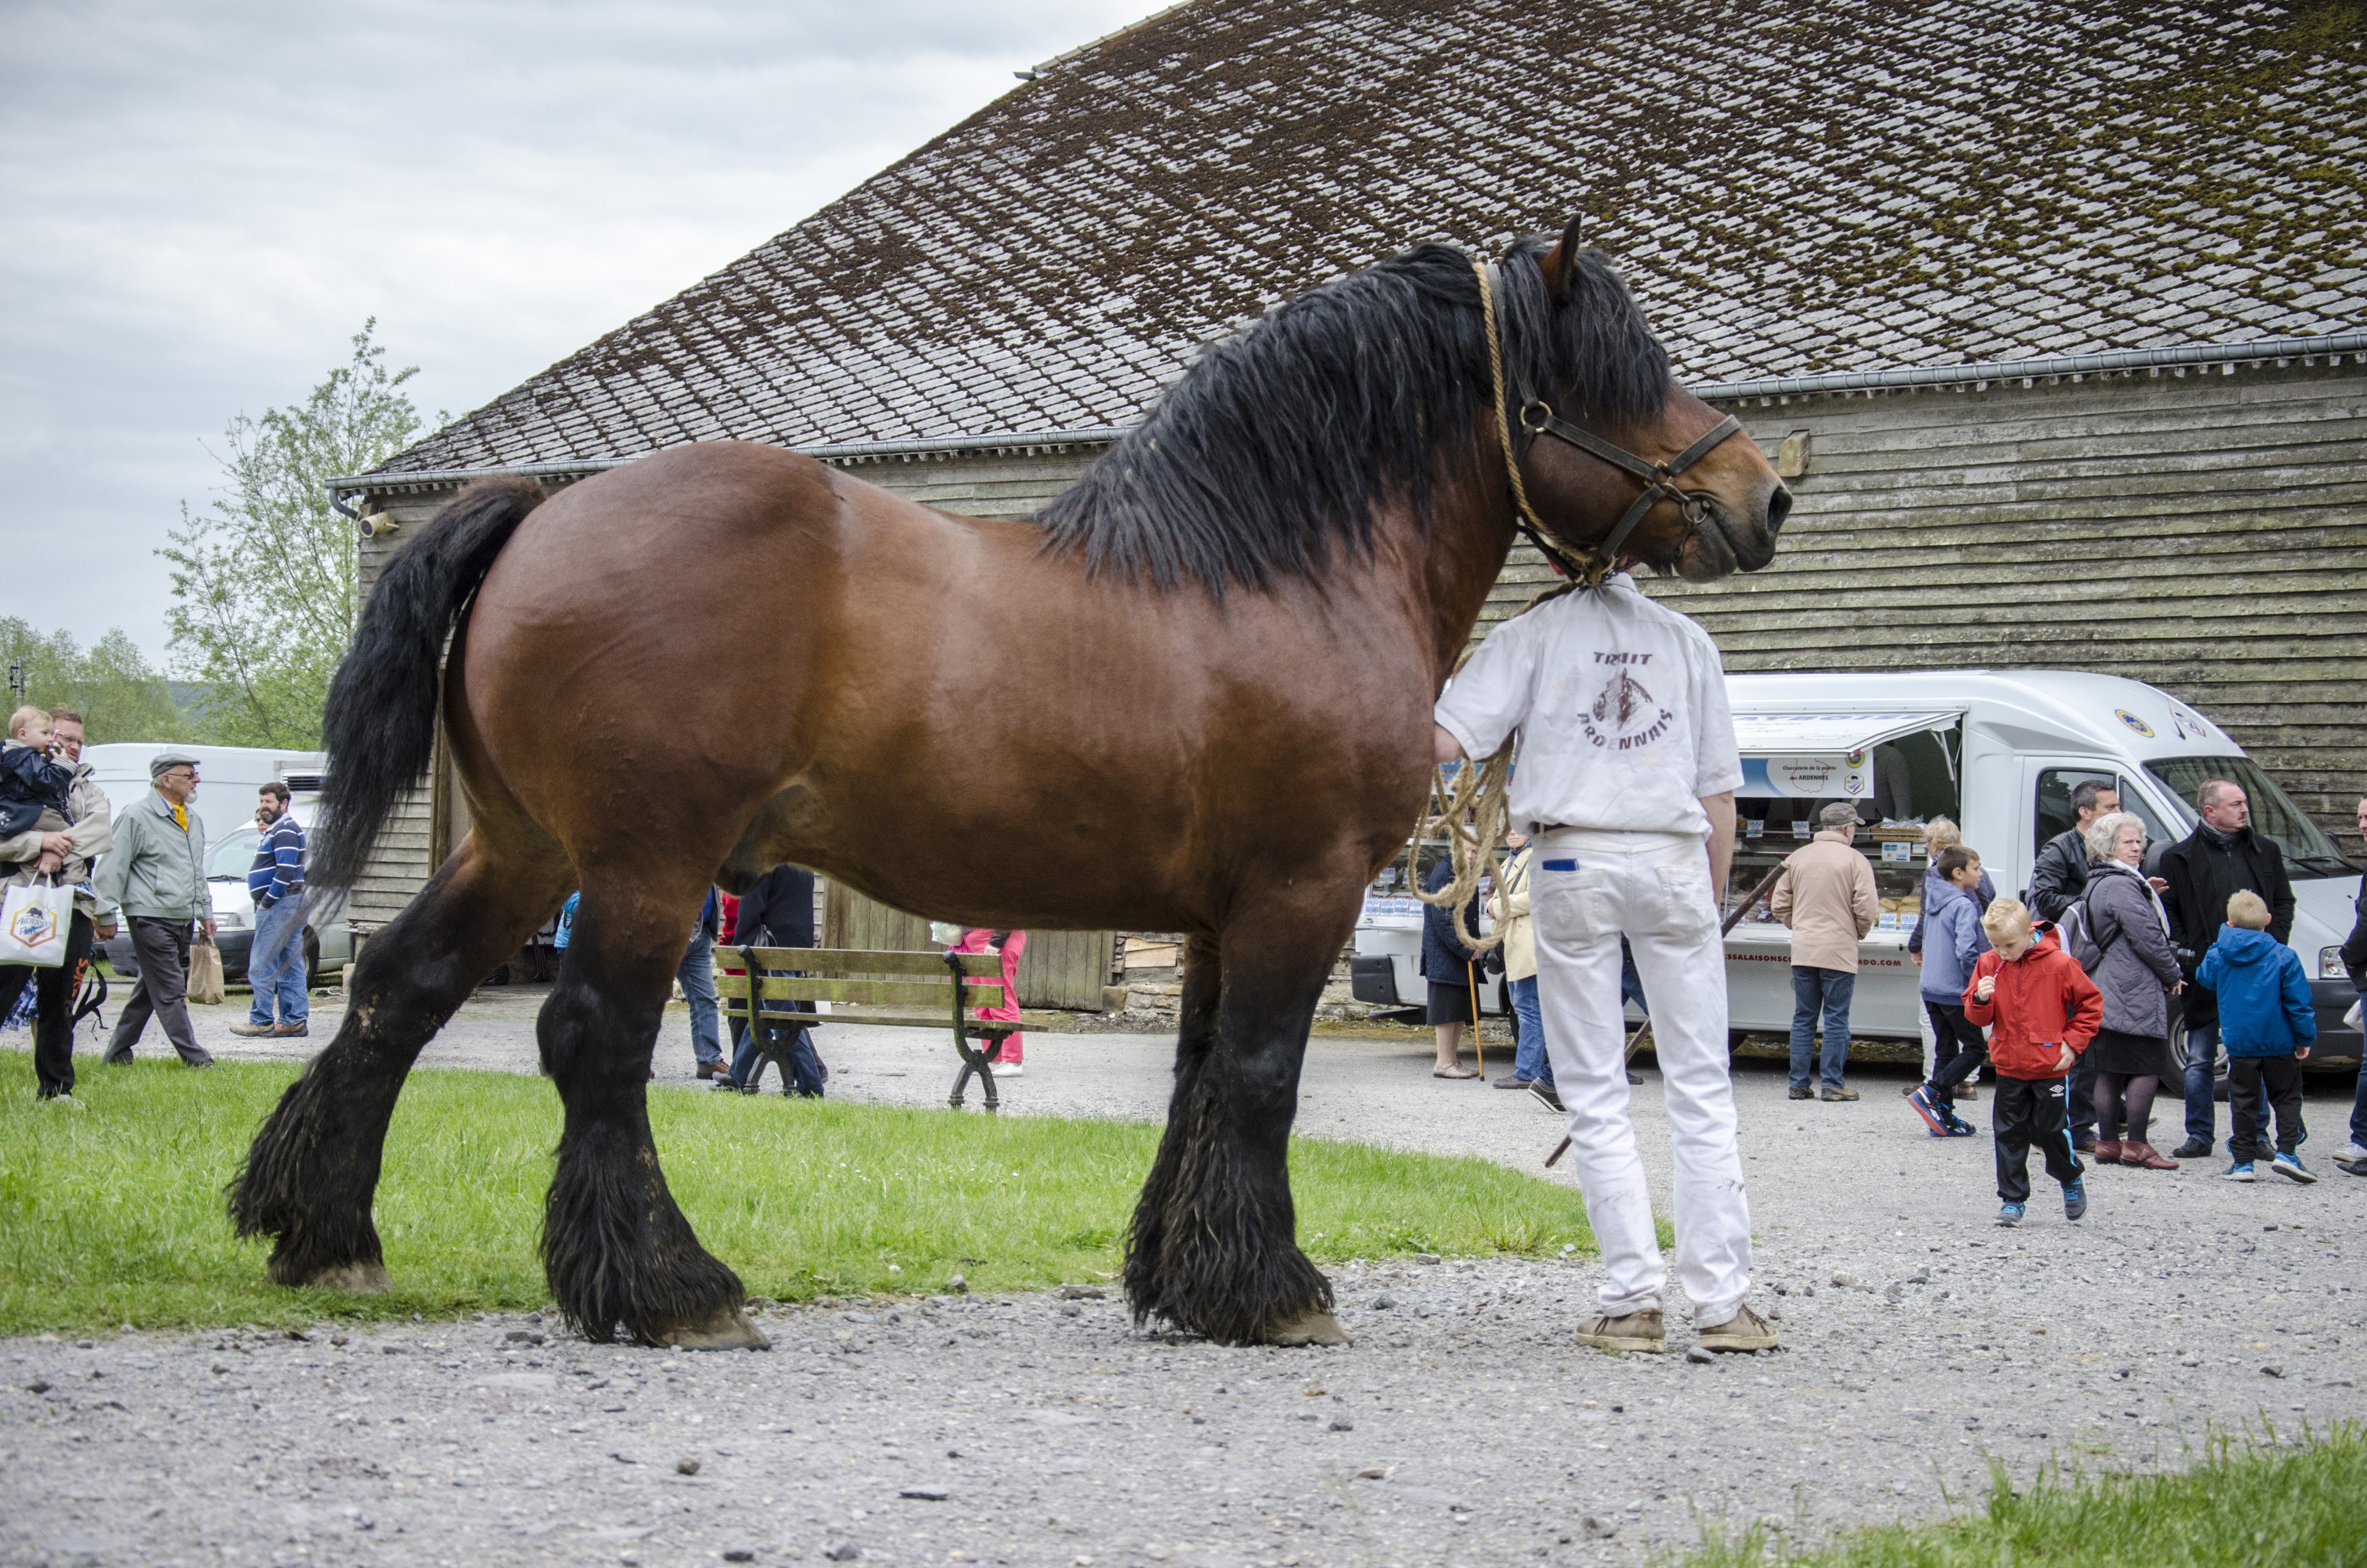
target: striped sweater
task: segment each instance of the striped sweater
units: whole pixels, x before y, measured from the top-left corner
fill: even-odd
[[[302,892],[305,834],[292,815],[283,814],[264,833],[246,880],[257,911],[269,908],[289,895]]]

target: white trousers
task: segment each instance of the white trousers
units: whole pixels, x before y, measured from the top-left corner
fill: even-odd
[[[1534,861],[1533,906],[1542,1011],[1557,1087],[1567,1108],[1575,1165],[1606,1272],[1599,1301],[1608,1316],[1660,1307],[1665,1278],[1646,1176],[1629,1112],[1620,992],[1620,937],[1627,937],[1647,995],[1671,1131],[1677,1274],[1701,1324],[1730,1319],[1747,1295],[1752,1245],[1730,1079],[1726,974],[1717,909],[1703,840],[1676,835],[1562,830],[1544,835]]]

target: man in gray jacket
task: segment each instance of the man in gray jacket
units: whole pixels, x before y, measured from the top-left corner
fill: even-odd
[[[73,768],[62,830],[49,831],[38,826],[0,842],[0,885],[14,885],[53,875],[76,887],[64,963],[55,968],[0,965],[0,1017],[8,1013],[28,983],[36,987],[35,1066],[38,1097],[46,1102],[74,1105],[73,1025],[78,983],[95,939],[109,939],[116,934],[112,916],[98,923],[95,898],[85,886],[92,865],[111,844],[111,808],[89,765],[81,762],[84,731],[82,716],[67,709],[52,710],[53,760]]]
[[[198,761],[186,754],[165,751],[150,759],[153,790],[127,808],[114,824],[113,847],[99,867],[95,886],[102,907],[118,907],[128,921],[140,973],[121,1011],[104,1059],[108,1064],[127,1064],[152,1013],[161,1017],[166,1033],[184,1062],[193,1068],[209,1067],[213,1060],[198,1043],[187,1009],[186,986],[193,921],[211,938],[215,929],[203,870],[205,842],[202,820],[187,807],[199,781]]]

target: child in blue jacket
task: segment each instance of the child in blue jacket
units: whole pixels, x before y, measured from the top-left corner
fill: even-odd
[[[2303,1134],[2301,1061],[2306,1059],[2316,1034],[2310,990],[2300,960],[2291,949],[2269,935],[2270,911],[2260,896],[2246,889],[2229,896],[2226,921],[2203,961],[2197,978],[2216,995],[2223,1040],[2229,1060],[2234,1160],[2225,1178],[2247,1182],[2255,1180],[2255,1159],[2269,1155],[2258,1111],[2259,1085],[2265,1081],[2273,1109],[2277,1138],[2271,1169],[2298,1183],[2315,1182],[2295,1153]]]

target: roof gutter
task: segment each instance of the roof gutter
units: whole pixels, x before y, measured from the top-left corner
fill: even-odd
[[[2135,373],[2255,365],[2355,356],[2367,364],[2367,329],[2337,334],[2265,338],[2239,343],[2125,350],[1957,365],[1838,372],[1690,385],[1688,390],[1706,401],[1726,401],[1968,386],[1982,390],[1994,383]],[[903,460],[951,452],[1019,453],[1115,443],[1130,427],[1112,426],[1046,431],[796,446],[790,449],[829,463]],[[342,515],[368,525],[345,500],[350,495],[436,490],[488,477],[534,477],[562,485],[638,459],[614,458],[447,470],[373,472],[326,481],[330,505]]]

